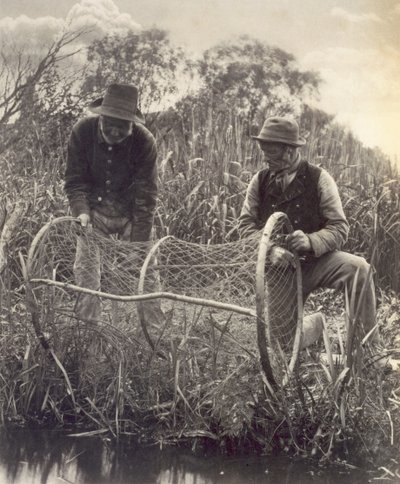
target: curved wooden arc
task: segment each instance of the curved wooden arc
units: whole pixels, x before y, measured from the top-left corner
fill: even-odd
[[[28,280],[30,275],[33,264],[34,259],[36,255],[36,251],[40,242],[44,239],[48,232],[51,227],[58,224],[66,222],[77,222],[77,218],[70,216],[63,216],[52,220],[47,223],[41,228],[33,239],[31,243],[27,258],[26,269]]]
[[[40,343],[45,350],[51,350],[49,342],[43,332],[40,322],[40,307],[39,307],[32,287],[31,272],[39,243],[46,237],[50,228],[55,225],[66,222],[77,222],[76,218],[69,216],[63,216],[52,220],[45,224],[38,232],[32,241],[29,249],[26,264],[25,279],[26,292],[25,296],[27,309],[30,311],[32,323],[36,335],[40,342]]]
[[[138,286],[138,295],[143,297],[144,293],[144,287],[146,275],[148,269],[152,258],[159,248],[165,241],[169,239],[174,238],[173,236],[165,236],[157,241],[149,251],[144,261],[140,271]],[[148,331],[144,310],[144,306],[142,301],[137,302],[137,310],[139,319],[142,329],[144,335],[148,343],[153,350],[155,349],[154,343]]]
[[[278,383],[275,378],[268,353],[269,338],[266,331],[268,322],[265,316],[265,268],[266,256],[273,231],[277,224],[283,222],[289,233],[293,232],[293,228],[286,214],[282,212],[274,212],[268,219],[264,227],[260,242],[256,270],[256,303],[257,325],[257,340],[259,349],[261,365],[264,373],[267,380],[274,389],[277,389]],[[297,302],[297,322],[291,358],[288,367],[287,373],[281,385],[285,386],[294,370],[298,359],[302,334],[303,314],[302,279],[300,262],[298,256],[294,254],[295,258],[296,274]]]
[[[256,304],[257,326],[257,340],[260,356],[261,366],[267,380],[275,390],[277,386],[273,373],[267,349],[267,340],[265,314],[265,267],[266,255],[268,247],[268,243],[272,229],[270,228],[269,219],[266,224],[260,241],[256,269]]]

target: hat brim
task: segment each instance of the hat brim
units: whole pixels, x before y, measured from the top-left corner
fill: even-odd
[[[302,146],[306,144],[306,140],[300,137],[298,138],[297,142],[289,142],[288,140],[280,138],[264,138],[257,136],[251,136],[251,138],[252,138],[259,141],[268,142],[276,142],[281,143],[292,146],[298,147]]]
[[[126,114],[117,109],[114,109],[110,107],[106,107],[102,105],[103,98],[99,98],[89,104],[88,109],[92,112],[96,114],[108,116],[124,120],[131,121],[143,124],[145,123],[145,119],[143,115],[137,108],[135,114],[131,115]]]

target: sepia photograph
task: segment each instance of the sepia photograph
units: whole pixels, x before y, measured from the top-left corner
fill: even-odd
[[[400,105],[400,0],[0,0],[0,484],[314,484],[400,483]]]

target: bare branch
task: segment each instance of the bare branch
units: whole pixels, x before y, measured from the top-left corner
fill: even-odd
[[[72,57],[82,50],[81,48],[74,49],[65,53],[65,49],[70,46],[78,39],[92,30],[88,28],[83,28],[75,31],[65,31],[57,40],[53,42],[39,61],[32,68],[33,62],[31,57],[25,58],[21,52],[13,53],[12,57],[6,55],[3,49],[0,55],[1,68],[0,69],[0,83],[3,93],[0,97],[0,125],[8,123],[11,118],[20,112],[27,97],[33,93],[37,85],[47,71],[48,72],[54,66],[68,58]]]

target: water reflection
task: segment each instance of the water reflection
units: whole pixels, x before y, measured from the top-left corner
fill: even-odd
[[[213,455],[198,457],[187,451],[169,449],[161,451],[152,447],[135,447],[124,445],[112,445],[98,438],[70,438],[50,432],[15,430],[0,432],[0,484],[58,484],[63,483],[86,484],[212,484],[216,483],[245,484],[259,483],[274,484],[292,483],[301,484],[321,483],[326,484],[359,484],[369,481],[365,473],[353,471],[349,474],[334,470],[326,471],[302,461],[294,461],[284,457],[223,458]]]

